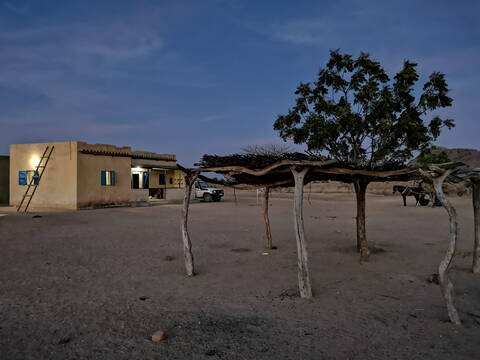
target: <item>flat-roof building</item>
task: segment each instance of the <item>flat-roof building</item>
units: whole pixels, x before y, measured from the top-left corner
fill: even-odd
[[[7,156],[0,156],[0,204],[8,204],[9,202],[9,157]]]
[[[32,198],[30,208],[53,208],[76,209],[129,204],[163,199],[168,200],[180,200],[183,196],[184,178],[176,163],[176,156],[172,154],[161,154],[132,150],[130,146],[120,147],[102,144],[89,144],[79,141],[31,144],[14,144],[10,146],[10,205],[16,206],[20,204],[29,184],[39,183]],[[53,150],[45,168],[38,168],[41,163],[46,147]]]

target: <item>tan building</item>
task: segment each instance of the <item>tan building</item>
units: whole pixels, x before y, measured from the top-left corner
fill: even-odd
[[[76,209],[129,204],[163,199],[173,201],[180,200],[183,196],[184,181],[182,172],[177,169],[176,156],[171,154],[160,154],[133,150],[129,147],[119,147],[112,145],[96,144],[94,145],[77,141],[66,142],[31,144],[15,144],[10,146],[10,205],[18,206],[32,178],[36,181],[41,170],[35,171],[47,146],[55,146],[29,207],[38,208],[55,208]]]
[[[9,202],[9,157],[7,156],[0,156],[0,204],[8,204]]]

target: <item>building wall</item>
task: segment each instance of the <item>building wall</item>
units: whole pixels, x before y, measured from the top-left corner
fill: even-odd
[[[144,159],[132,158],[131,162],[132,168],[138,167],[143,168],[149,168],[153,167],[160,168],[168,168],[176,165],[175,156],[176,155],[167,155],[171,157],[172,157],[173,160],[162,160],[148,159]]]
[[[155,169],[150,171],[149,184],[149,188],[165,188],[166,186],[166,184],[160,184],[160,174],[164,174],[166,172],[163,170],[155,170]],[[168,181],[168,179],[165,180]]]
[[[18,206],[28,186],[23,186],[18,184],[18,177],[19,171],[28,170],[34,170],[40,159],[47,145],[52,145],[55,147],[42,178],[30,205],[30,208],[60,208],[75,209],[77,201],[77,142],[63,142],[59,143],[23,144],[10,145],[10,205],[14,206]]]
[[[60,143],[26,144],[11,145],[11,153],[9,181],[10,197],[10,205],[18,206],[28,186],[18,185],[18,172],[24,170],[34,170],[47,145],[54,145],[55,149],[31,204],[31,208],[54,208],[73,209],[125,204],[148,200],[148,189],[131,189],[131,176],[135,169],[145,163],[150,166],[167,167],[175,166],[175,155],[162,155],[139,152],[133,152],[137,157],[143,154],[147,156],[166,156],[161,160],[155,159],[131,158],[132,150],[128,147],[117,147],[112,145],[98,144],[88,144],[81,142],[64,142]],[[172,192],[165,195],[170,199],[177,198],[177,190],[183,186],[183,175],[180,171],[169,170],[166,177],[166,185],[159,185],[159,171],[152,171],[149,188],[171,188]],[[101,171],[115,171],[116,185],[106,186],[101,184]],[[109,156],[113,153],[118,156]]]
[[[147,189],[132,189],[131,192],[130,197],[130,201],[134,203],[143,202],[147,202],[148,200],[149,194],[149,190]]]
[[[182,202],[184,197],[185,191],[185,189],[183,188],[170,188],[166,190],[166,199],[167,201],[176,203],[178,202]],[[192,190],[192,194],[193,192],[195,190]]]
[[[185,186],[184,181],[184,175],[182,171],[178,170],[168,170],[167,173],[166,177],[167,183],[167,187],[168,189],[173,188],[182,188]]]
[[[9,202],[9,157],[7,156],[0,156],[0,204],[8,204]]]
[[[78,190],[77,194],[78,204],[78,208],[93,207],[104,205],[125,204],[130,202],[132,197],[131,180],[131,158],[127,157],[96,155],[78,153]],[[115,171],[116,177],[116,184],[112,186],[101,186],[101,170],[111,171]]]

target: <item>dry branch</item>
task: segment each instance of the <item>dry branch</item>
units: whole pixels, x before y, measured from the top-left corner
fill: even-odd
[[[277,186],[293,184],[292,180],[283,180],[285,181],[280,181],[272,183],[255,185],[246,185],[242,184],[236,185],[232,185],[230,186],[234,189],[243,190],[255,190],[263,188],[268,188],[277,187]]]
[[[184,256],[186,272],[188,276],[192,276],[195,274],[194,269],[194,259],[192,251],[192,246],[189,235],[188,230],[188,216],[192,187],[197,177],[196,175],[186,174],[185,177],[185,190],[183,203],[181,228],[182,236],[184,251]]]
[[[413,168],[409,168],[397,170],[383,171],[376,171],[356,169],[340,168],[314,168],[313,172],[329,174],[348,175],[355,175],[385,178],[402,175],[414,173],[417,169]]]
[[[192,171],[197,172],[235,172],[248,174],[256,176],[261,176],[266,174],[277,168],[284,166],[323,166],[332,164],[337,162],[333,160],[321,161],[293,160],[283,160],[278,162],[259,170],[250,169],[250,168],[242,166],[233,166],[213,167],[192,169]]]
[[[447,212],[449,216],[449,244],[444,258],[439,265],[439,280],[442,293],[446,302],[448,315],[452,323],[460,326],[461,322],[458,313],[454,305],[454,292],[453,285],[448,276],[449,271],[456,251],[457,229],[457,217],[456,210],[448,200],[445,195],[442,187],[445,180],[453,171],[453,169],[446,170],[441,176],[432,178],[437,197],[440,201]]]
[[[266,249],[272,249],[273,245],[273,243],[270,224],[269,215],[269,196],[270,190],[267,186],[264,190],[263,212],[264,221],[265,225],[266,237]]]
[[[472,180],[472,187],[473,189],[472,194],[472,198],[474,213],[474,245],[473,254],[472,273],[480,273],[480,212],[480,180]]]
[[[295,180],[294,205],[293,213],[294,215],[294,228],[296,236],[298,261],[298,276],[300,296],[303,298],[308,298],[312,297],[312,293],[309,275],[308,264],[308,256],[304,231],[303,214],[303,202],[304,182],[305,176],[309,169],[308,167],[298,170],[292,165],[291,170]]]

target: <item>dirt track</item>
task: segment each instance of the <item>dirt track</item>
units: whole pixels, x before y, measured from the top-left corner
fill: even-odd
[[[42,218],[12,214],[0,218],[0,359],[352,359],[478,359],[480,326],[480,298],[480,277],[469,273],[471,258],[457,258],[452,273],[458,308],[465,325],[458,328],[449,323],[439,287],[425,280],[434,273],[446,247],[447,235],[446,214],[442,208],[403,207],[400,198],[369,195],[367,202],[367,235],[376,250],[368,264],[360,265],[354,247],[354,204],[352,195],[312,195],[311,205],[305,201],[305,221],[314,299],[304,300],[297,297],[296,253],[291,211],[292,203],[288,194],[276,194],[273,199],[270,216],[276,249],[263,256],[263,218],[253,196],[241,195],[237,207],[229,196],[223,203],[196,203],[191,206],[191,231],[198,277],[185,278],[179,225],[180,205],[169,205],[141,208],[122,208],[68,212],[41,213]],[[468,198],[453,198],[460,216],[459,250],[471,250],[473,234],[471,203]],[[157,330],[166,330],[168,340],[153,344],[148,337]]]

